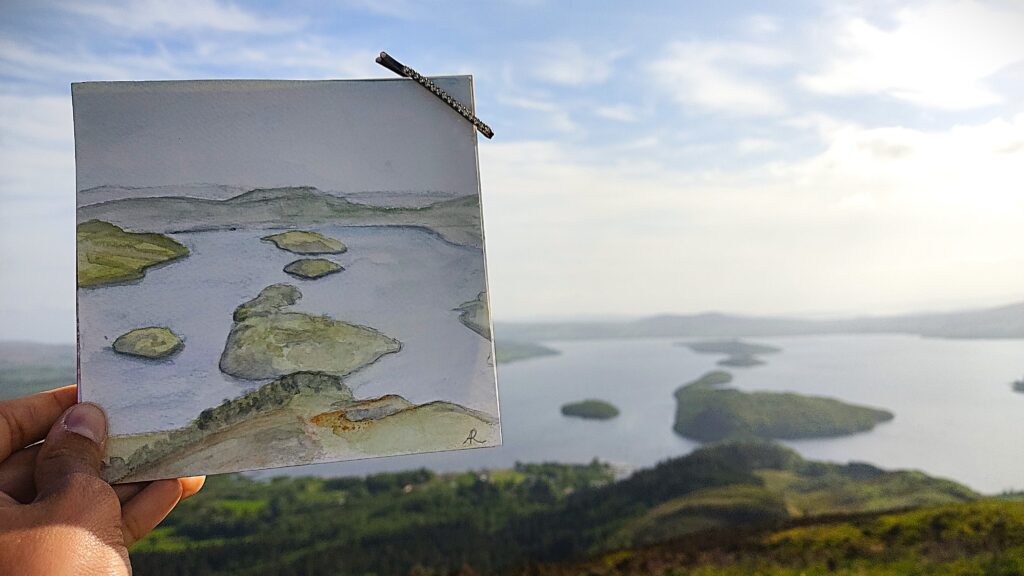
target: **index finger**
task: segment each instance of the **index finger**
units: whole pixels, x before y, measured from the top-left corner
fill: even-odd
[[[0,461],[6,460],[13,452],[45,438],[51,427],[66,410],[77,402],[77,386],[71,385],[21,398],[0,401]]]

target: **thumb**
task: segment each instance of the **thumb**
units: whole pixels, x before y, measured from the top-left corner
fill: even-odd
[[[82,484],[104,484],[99,475],[104,443],[107,435],[107,424],[105,415],[99,407],[90,403],[81,403],[70,407],[50,430],[37,457],[35,476],[38,500],[44,499],[62,491],[69,483]]]

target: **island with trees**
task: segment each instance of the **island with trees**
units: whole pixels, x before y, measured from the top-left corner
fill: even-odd
[[[619,415],[619,411],[617,407],[606,401],[595,399],[587,399],[585,400],[566,404],[561,407],[561,413],[566,416],[595,420],[606,420],[614,418]]]
[[[683,436],[702,441],[714,441],[729,438],[748,437],[792,439],[841,436],[870,430],[878,424],[893,419],[894,415],[886,410],[850,404],[831,398],[779,392],[748,392],[719,386],[732,382],[732,374],[722,371],[713,371],[675,391],[677,406],[674,430]]]
[[[725,355],[725,357],[716,364],[726,367],[752,367],[761,365],[766,362],[760,358],[761,355],[779,353],[781,349],[773,346],[746,342],[736,339],[731,340],[715,340],[678,343],[678,345],[686,347],[697,353],[706,354]]]
[[[504,364],[542,357],[560,355],[559,351],[544,345],[535,343],[500,339],[495,342],[496,356],[496,360],[498,364]]]

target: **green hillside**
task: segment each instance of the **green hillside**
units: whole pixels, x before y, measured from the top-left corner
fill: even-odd
[[[931,507],[898,513],[840,516],[793,522],[775,528],[707,532],[644,548],[622,550],[598,556],[585,562],[538,566],[511,573],[535,576],[564,576],[585,574],[595,576],[742,576],[753,574],[764,576],[901,576],[905,575],[966,576],[982,575],[1005,576],[1024,574],[1024,503],[988,499],[974,502]]]
[[[159,529],[132,549],[134,565],[141,574],[395,574],[447,574],[468,567],[480,574],[500,573],[531,564],[560,562],[719,528],[773,527],[799,519],[921,505],[937,505],[970,501],[977,495],[962,486],[916,473],[884,471],[864,464],[842,465],[808,462],[789,449],[769,442],[718,443],[615,482],[608,465],[519,465],[510,470],[440,475],[426,471],[335,479],[296,478],[259,482],[239,476],[213,477],[204,492],[183,504]]]

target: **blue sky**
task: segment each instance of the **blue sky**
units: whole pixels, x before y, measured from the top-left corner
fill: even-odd
[[[208,78],[339,78],[388,76],[372,59],[383,48],[425,74],[473,73],[479,114],[498,135],[480,146],[493,305],[497,320],[633,316],[656,313],[719,310],[748,313],[849,314],[983,306],[1024,299],[1024,38],[1024,5],[1015,1],[743,2],[673,2],[611,3],[526,0],[511,2],[234,2],[203,0],[122,2],[7,1],[0,5],[0,337],[71,341],[74,333],[74,166],[69,87],[70,81]]]

